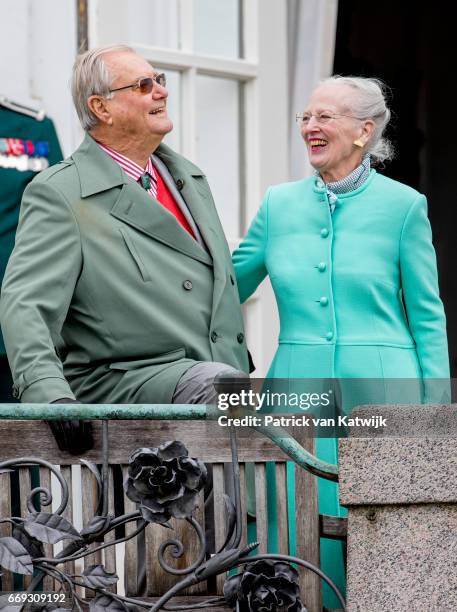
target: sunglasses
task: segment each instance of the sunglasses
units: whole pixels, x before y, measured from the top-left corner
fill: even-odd
[[[163,72],[152,77],[142,77],[132,84],[125,86],[109,90],[111,93],[122,90],[132,88],[132,90],[138,90],[142,94],[148,94],[152,92],[155,82],[162,87],[166,87],[166,76]]]

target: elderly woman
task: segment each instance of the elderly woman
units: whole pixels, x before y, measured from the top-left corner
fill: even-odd
[[[434,402],[434,387],[425,380],[449,378],[449,366],[443,306],[439,296],[435,258],[425,196],[405,185],[379,174],[372,166],[391,157],[391,147],[383,135],[390,118],[382,83],[375,79],[334,76],[320,83],[314,91],[305,110],[298,118],[314,176],[298,181],[270,187],[246,237],[233,255],[241,300],[245,301],[268,273],[276,296],[280,319],[279,345],[267,377],[274,378],[371,378],[419,378],[425,382],[425,400]],[[335,542],[323,541],[321,551],[323,569],[340,584],[344,584],[342,562]],[[335,484],[319,481],[320,512],[341,515]],[[336,440],[318,439],[317,452],[321,458],[335,463],[337,458]]]

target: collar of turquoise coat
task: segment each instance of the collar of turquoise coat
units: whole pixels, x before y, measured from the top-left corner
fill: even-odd
[[[211,266],[220,255],[221,238],[213,228],[217,224],[208,201],[211,197],[211,193],[197,191],[192,182],[203,177],[201,170],[191,162],[174,152],[165,145],[160,145],[155,152],[166,165],[176,183],[181,178],[183,185],[181,193],[208,247],[209,253],[205,251],[160,203],[151,206],[151,197],[123,171],[119,164],[104,152],[90,135],[86,134],[84,141],[72,157],[79,176],[82,198],[88,197],[116,187],[121,187],[121,191],[114,204],[110,214],[121,221],[176,250]]]
[[[335,202],[335,207],[340,207],[343,203],[348,202],[362,193],[370,186],[375,177],[377,173],[375,169],[371,168],[368,177],[365,182],[356,189],[344,193],[334,194],[338,197]],[[326,188],[325,183],[321,180],[316,180],[316,177],[311,177],[312,181],[312,187],[314,192],[322,197],[327,198],[326,193]],[[310,180],[309,178],[304,180]]]

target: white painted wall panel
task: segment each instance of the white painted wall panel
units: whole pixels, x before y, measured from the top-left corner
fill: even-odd
[[[70,96],[69,79],[76,51],[76,4],[74,0],[2,0],[0,7],[0,94],[20,103],[43,109],[54,121],[64,153],[69,154],[81,140],[81,133],[77,126],[77,122]]]

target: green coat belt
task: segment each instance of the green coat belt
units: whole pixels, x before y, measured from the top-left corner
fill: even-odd
[[[104,153],[89,135],[70,158],[40,174],[26,189],[22,203],[15,248],[7,268],[0,306],[2,329],[15,384],[15,393],[22,401],[49,402],[62,397],[76,397],[84,401],[147,401],[151,403],[169,403],[179,377],[196,361],[217,360],[247,372],[248,364],[238,293],[229,251],[207,182],[200,169],[162,144],[156,152],[174,178],[207,246],[207,252],[179,225],[170,213],[124,173],[117,163]],[[136,391],[148,381],[151,397],[139,397]]]

